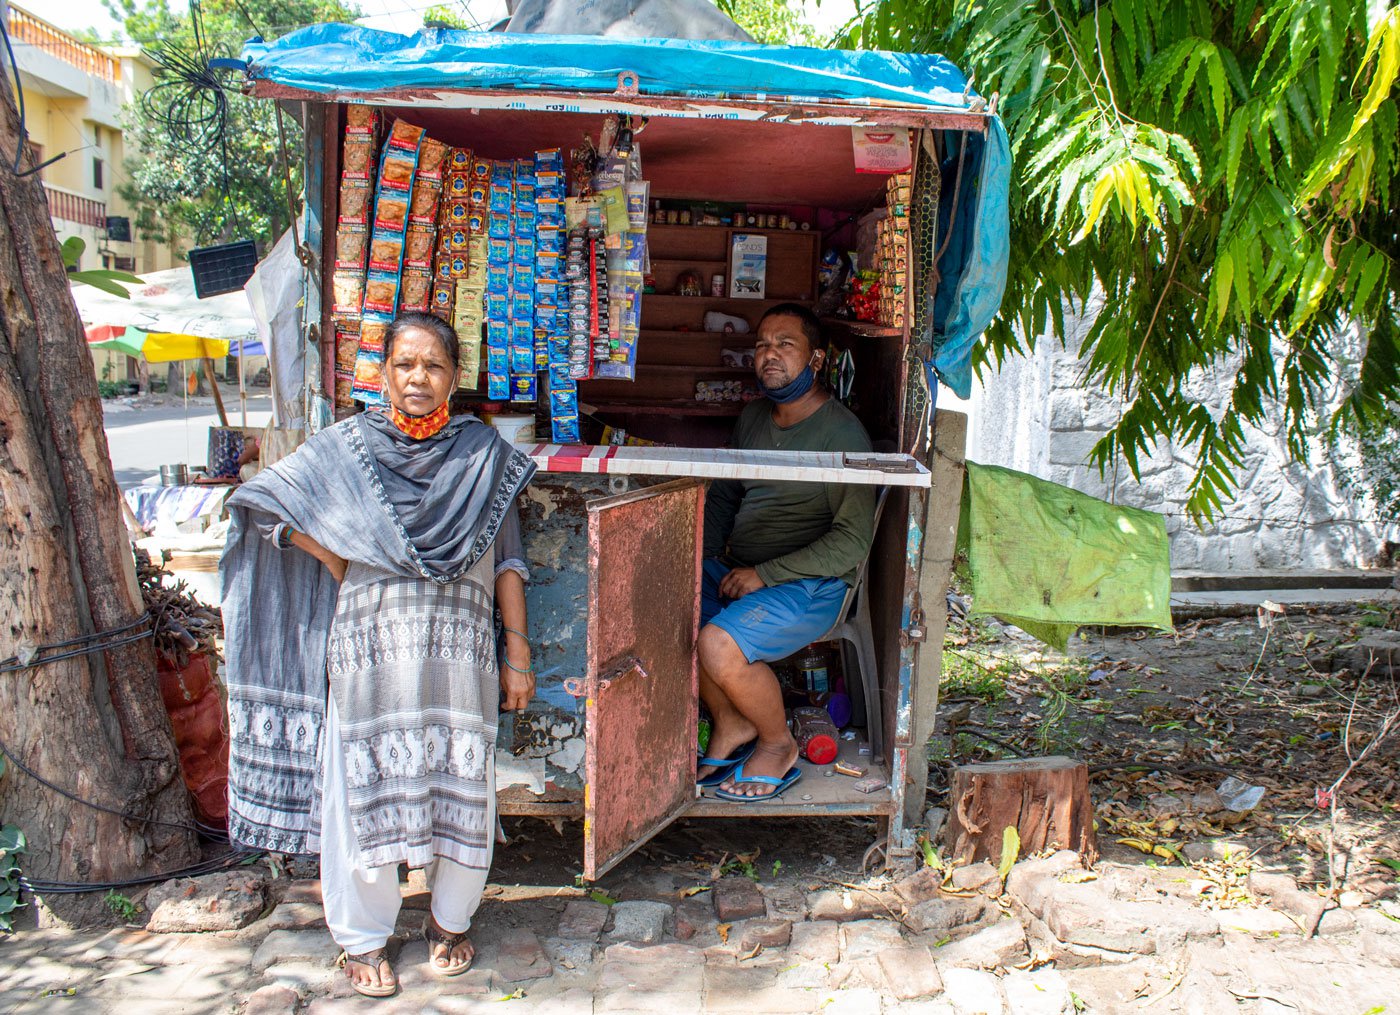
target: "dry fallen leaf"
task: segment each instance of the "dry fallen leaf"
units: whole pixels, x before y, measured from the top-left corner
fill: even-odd
[[[717,925],[716,931],[722,943],[727,943],[732,924],[727,923]]]

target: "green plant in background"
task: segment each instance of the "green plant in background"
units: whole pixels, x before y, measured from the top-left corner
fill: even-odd
[[[71,281],[85,284],[120,298],[130,298],[130,292],[122,283],[141,285],[143,281],[140,277],[127,272],[109,269],[76,270],[86,246],[82,238],[74,236],[64,240],[61,246],[61,253],[68,277]]]
[[[132,923],[141,911],[140,906],[127,897],[113,890],[109,890],[104,897],[103,902],[111,912],[125,923]]]
[[[16,909],[22,908],[25,904],[20,901],[20,888],[19,878],[21,871],[17,861],[20,854],[26,851],[27,843],[23,832],[15,826],[5,825],[0,830],[0,931],[9,933],[13,930],[12,915]],[[3,762],[0,762],[0,772],[3,772]]]
[[[1353,344],[1352,325],[1363,328],[1365,349],[1337,422],[1352,431],[1400,396],[1400,245],[1393,215],[1400,204],[1400,121],[1393,95],[1400,67],[1400,8],[1369,0],[1265,0],[1259,4],[1203,0],[1156,4],[1135,0],[1046,0],[877,0],[841,42],[856,47],[942,52],[966,73],[985,97],[996,92],[1013,147],[1010,274],[1003,309],[978,348],[981,366],[1026,351],[1042,333],[1066,339],[1065,306],[1103,301],[1082,341],[1089,382],[1121,397],[1122,415],[1090,454],[1101,469],[1121,458],[1137,476],[1140,456],[1166,438],[1198,456],[1187,508],[1199,518],[1215,515],[1236,490],[1248,424],[1261,424],[1271,403],[1282,405],[1290,452],[1305,461],[1320,423],[1321,392],[1338,377],[1338,362]],[[1198,399],[1187,383],[1207,370],[1231,379],[1227,404],[1211,407]]]
[[[1012,660],[1000,659],[984,663],[977,653],[965,651],[945,643],[943,655],[943,671],[940,683],[940,696],[944,698],[965,697],[979,699],[990,704],[1001,701],[1006,695],[1005,686],[1008,678],[1021,670],[1020,666]]]

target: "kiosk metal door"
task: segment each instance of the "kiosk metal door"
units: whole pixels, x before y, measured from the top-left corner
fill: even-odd
[[[589,552],[584,819],[584,877],[597,879],[682,814],[695,799],[698,679],[694,648],[698,632],[704,484],[689,478],[591,502],[587,507]]]

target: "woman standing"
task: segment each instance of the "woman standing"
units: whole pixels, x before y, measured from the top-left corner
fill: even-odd
[[[319,853],[326,918],[355,991],[388,997],[398,986],[385,950],[399,911],[398,864],[426,868],[433,903],[425,927],[434,972],[457,976],[469,967],[474,951],[466,936],[490,867],[495,830],[494,751],[499,707],[522,709],[533,695],[516,498],[534,473],[533,462],[473,416],[449,418],[447,400],[457,385],[460,352],[453,329],[435,317],[410,312],[392,322],[385,337],[384,381],[389,411],[357,415],[316,434],[295,452],[241,487],[228,501],[232,525],[221,564],[231,734],[229,832],[232,840],[250,847],[294,854]],[[498,612],[505,637],[501,663],[492,612]]]

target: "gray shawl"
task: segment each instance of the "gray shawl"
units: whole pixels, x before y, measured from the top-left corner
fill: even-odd
[[[327,696],[327,647],[339,587],[323,565],[306,553],[280,551],[267,536],[280,522],[290,525],[350,562],[443,585],[459,580],[491,548],[503,518],[533,474],[534,464],[477,419],[457,416],[434,438],[410,442],[382,417],[360,415],[318,432],[295,452],[239,488],[227,501],[232,525],[220,564],[231,741],[229,776],[229,837],[236,843],[277,852],[305,853],[318,820],[317,759]]]

